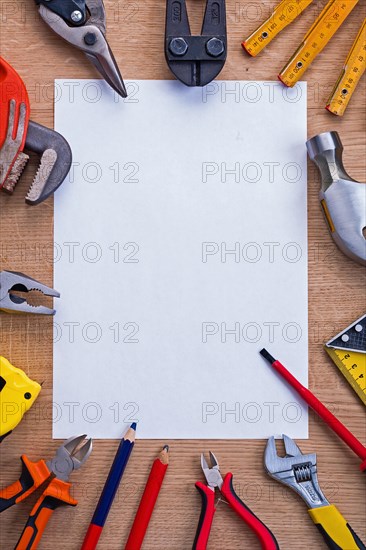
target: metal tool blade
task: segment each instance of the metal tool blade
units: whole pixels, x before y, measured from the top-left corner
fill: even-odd
[[[21,103],[19,107],[19,113],[18,126],[15,134],[15,138],[13,138],[15,127],[15,123],[17,103],[13,98],[9,105],[9,111],[8,126],[5,141],[0,151],[0,187],[3,186],[15,161],[16,161],[23,138],[25,130],[26,116],[26,103]],[[8,192],[11,192],[11,186],[10,184]],[[15,182],[19,179],[19,176]]]
[[[39,199],[46,185],[51,172],[56,162],[57,158],[57,153],[52,149],[47,149],[42,155],[38,169],[30,188],[26,197],[26,202],[31,203],[35,202]]]

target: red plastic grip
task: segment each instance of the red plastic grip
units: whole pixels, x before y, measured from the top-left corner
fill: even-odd
[[[90,524],[86,534],[82,545],[81,550],[94,550],[97,546],[97,544],[103,529],[103,527],[94,524]]]
[[[17,152],[14,157],[8,172],[15,161],[18,152],[22,151],[25,143],[30,112],[29,99],[25,85],[18,73],[0,56],[0,148],[3,146],[6,139],[8,129],[10,108],[10,101],[14,99],[16,103],[14,125],[12,136],[14,140],[19,122],[20,106],[23,102],[26,107],[26,112],[24,130],[23,136]],[[8,174],[3,175],[4,180]]]
[[[241,500],[237,495],[234,490],[232,482],[232,473],[228,473],[225,477],[221,488],[221,492],[232,508],[247,524],[255,533],[259,539],[263,550],[279,550],[279,546],[275,537],[271,531],[266,526]]]
[[[202,502],[201,512],[195,538],[193,545],[193,550],[206,550],[212,524],[214,514],[216,510],[215,505],[215,495],[214,491],[204,484],[198,481],[195,485],[201,496]]]

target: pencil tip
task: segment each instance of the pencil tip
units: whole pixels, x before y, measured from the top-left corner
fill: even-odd
[[[169,445],[164,445],[163,450],[165,450],[167,453],[169,450]]]
[[[136,431],[137,425],[136,421],[135,423],[134,421],[130,426],[130,428]]]
[[[260,349],[260,354],[269,362],[272,364],[276,361],[274,357],[264,348],[261,351]]]

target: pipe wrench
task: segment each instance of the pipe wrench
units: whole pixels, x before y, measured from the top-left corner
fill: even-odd
[[[47,199],[62,183],[66,177],[71,167],[72,157],[70,146],[60,134],[30,120],[30,105],[26,88],[18,73],[0,56],[0,189],[11,195],[29,159],[24,149],[37,153],[40,157],[40,165],[24,201],[30,205],[36,205]]]

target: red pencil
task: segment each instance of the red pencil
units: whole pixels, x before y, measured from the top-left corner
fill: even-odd
[[[300,383],[279,361],[272,357],[266,349],[262,349],[260,353],[275,369],[299,394],[304,400],[328,425],[359,457],[362,461],[360,468],[362,471],[366,471],[366,448],[329,410],[326,406],[322,404],[320,400],[316,398],[314,394]]]
[[[167,444],[153,463],[141,500],[129,535],[125,550],[138,550],[141,548],[146,531],[157,499],[162,485],[169,462],[169,457],[168,452],[169,448]]]

